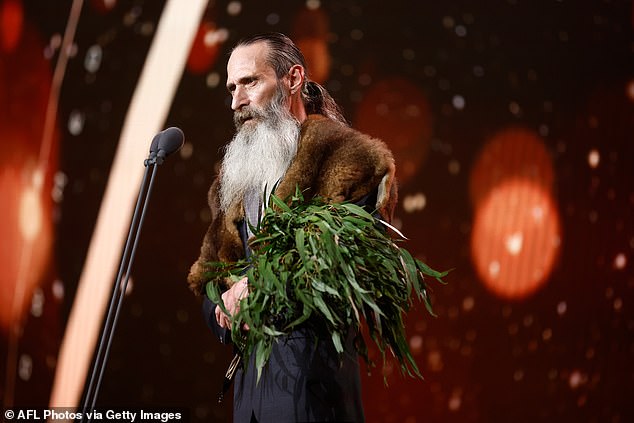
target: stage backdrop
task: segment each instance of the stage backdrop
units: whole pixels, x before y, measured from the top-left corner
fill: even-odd
[[[454,268],[445,287],[431,282],[436,319],[418,305],[407,316],[408,341],[425,380],[402,377],[395,366],[373,368],[362,380],[367,422],[622,422],[634,420],[634,300],[633,249],[634,114],[633,15],[631,1],[506,0],[466,1],[210,1],[198,23],[181,76],[162,127],[178,126],[185,132],[185,146],[160,167],[97,405],[102,406],[171,406],[188,408],[193,421],[231,421],[231,402],[215,403],[231,353],[215,341],[202,320],[199,304],[184,283],[209,221],[205,195],[233,131],[225,67],[230,48],[242,37],[267,30],[288,33],[304,51],[315,80],[327,86],[354,127],[383,139],[395,153],[400,192],[395,224],[410,240],[403,246],[437,269]],[[123,128],[166,3],[147,0],[74,1],[0,0],[0,203],[3,211],[0,221],[0,387],[4,406],[48,405],[64,336]],[[76,31],[68,44],[62,42],[75,21]],[[82,7],[74,22],[71,7]],[[134,141],[149,147],[151,137]]]

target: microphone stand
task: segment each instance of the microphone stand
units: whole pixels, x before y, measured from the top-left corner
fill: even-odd
[[[82,405],[82,413],[81,422],[91,422],[103,376],[124,295],[126,291],[142,225],[153,185],[158,165],[163,163],[165,156],[165,150],[159,150],[157,154],[152,153],[144,162],[145,169],[133,216],[116,280],[114,284],[108,311],[101,333],[99,345],[93,366],[87,392]],[[150,167],[152,170],[145,198],[143,198]],[[89,412],[90,416],[85,420]],[[136,226],[136,234],[134,231]]]

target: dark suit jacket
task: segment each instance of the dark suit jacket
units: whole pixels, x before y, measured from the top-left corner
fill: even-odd
[[[350,333],[347,340],[345,354],[340,360],[329,338],[322,336],[315,340],[315,332],[307,329],[296,331],[273,346],[270,358],[262,374],[260,381],[256,383],[257,374],[253,354],[246,368],[237,370],[234,382],[234,422],[247,422],[256,421],[261,423],[296,422],[364,422],[357,354],[353,346],[354,333]],[[205,297],[203,307],[207,323],[222,342],[230,342],[230,335],[227,330],[219,327],[215,319],[215,304]]]

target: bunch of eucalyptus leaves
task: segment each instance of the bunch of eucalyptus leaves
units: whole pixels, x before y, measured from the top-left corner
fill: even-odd
[[[249,258],[233,263],[208,262],[208,276],[210,280],[229,277],[235,281],[247,275],[250,294],[243,299],[232,321],[232,340],[241,350],[246,364],[254,353],[258,379],[270,355],[273,344],[296,329],[317,323],[327,331],[337,352],[343,353],[345,340],[350,329],[360,329],[364,323],[373,342],[378,346],[385,364],[387,350],[392,351],[404,374],[421,376],[409,349],[404,330],[403,316],[417,298],[424,303],[429,313],[433,314],[425,275],[441,281],[447,273],[435,271],[395,243],[381,222],[361,207],[350,203],[328,203],[317,197],[306,201],[298,190],[295,195],[284,201],[272,194],[259,226],[253,229],[254,235],[250,242],[252,253]],[[225,311],[218,284],[209,282],[206,287],[207,296]],[[354,343],[358,353],[369,363],[366,341],[360,330]]]

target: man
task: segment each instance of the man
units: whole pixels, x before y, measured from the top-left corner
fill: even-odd
[[[203,242],[200,256],[191,268],[188,280],[190,288],[198,295],[204,295],[205,263],[212,261],[233,262],[249,254],[248,239],[252,235],[248,223],[257,224],[262,210],[262,200],[274,186],[276,196],[285,199],[299,187],[307,198],[318,195],[332,202],[352,201],[379,212],[383,219],[390,220],[396,198],[393,157],[383,143],[348,127],[332,97],[319,85],[309,80],[303,56],[290,39],[282,34],[263,34],[243,40],[234,48],[227,65],[227,88],[231,94],[236,134],[226,149],[220,172],[209,190],[208,200],[211,211],[211,222]],[[358,363],[352,333],[347,341],[345,353],[340,358],[326,334],[316,334],[308,330],[296,330],[292,335],[274,345],[270,358],[258,383],[254,363],[236,372],[234,388],[234,422],[363,421]],[[224,344],[230,342],[231,316],[237,311],[240,300],[249,293],[248,280],[244,278],[238,282],[217,281],[225,290],[222,296],[228,315],[205,297],[203,307],[207,323]],[[315,334],[320,340],[315,344]]]

